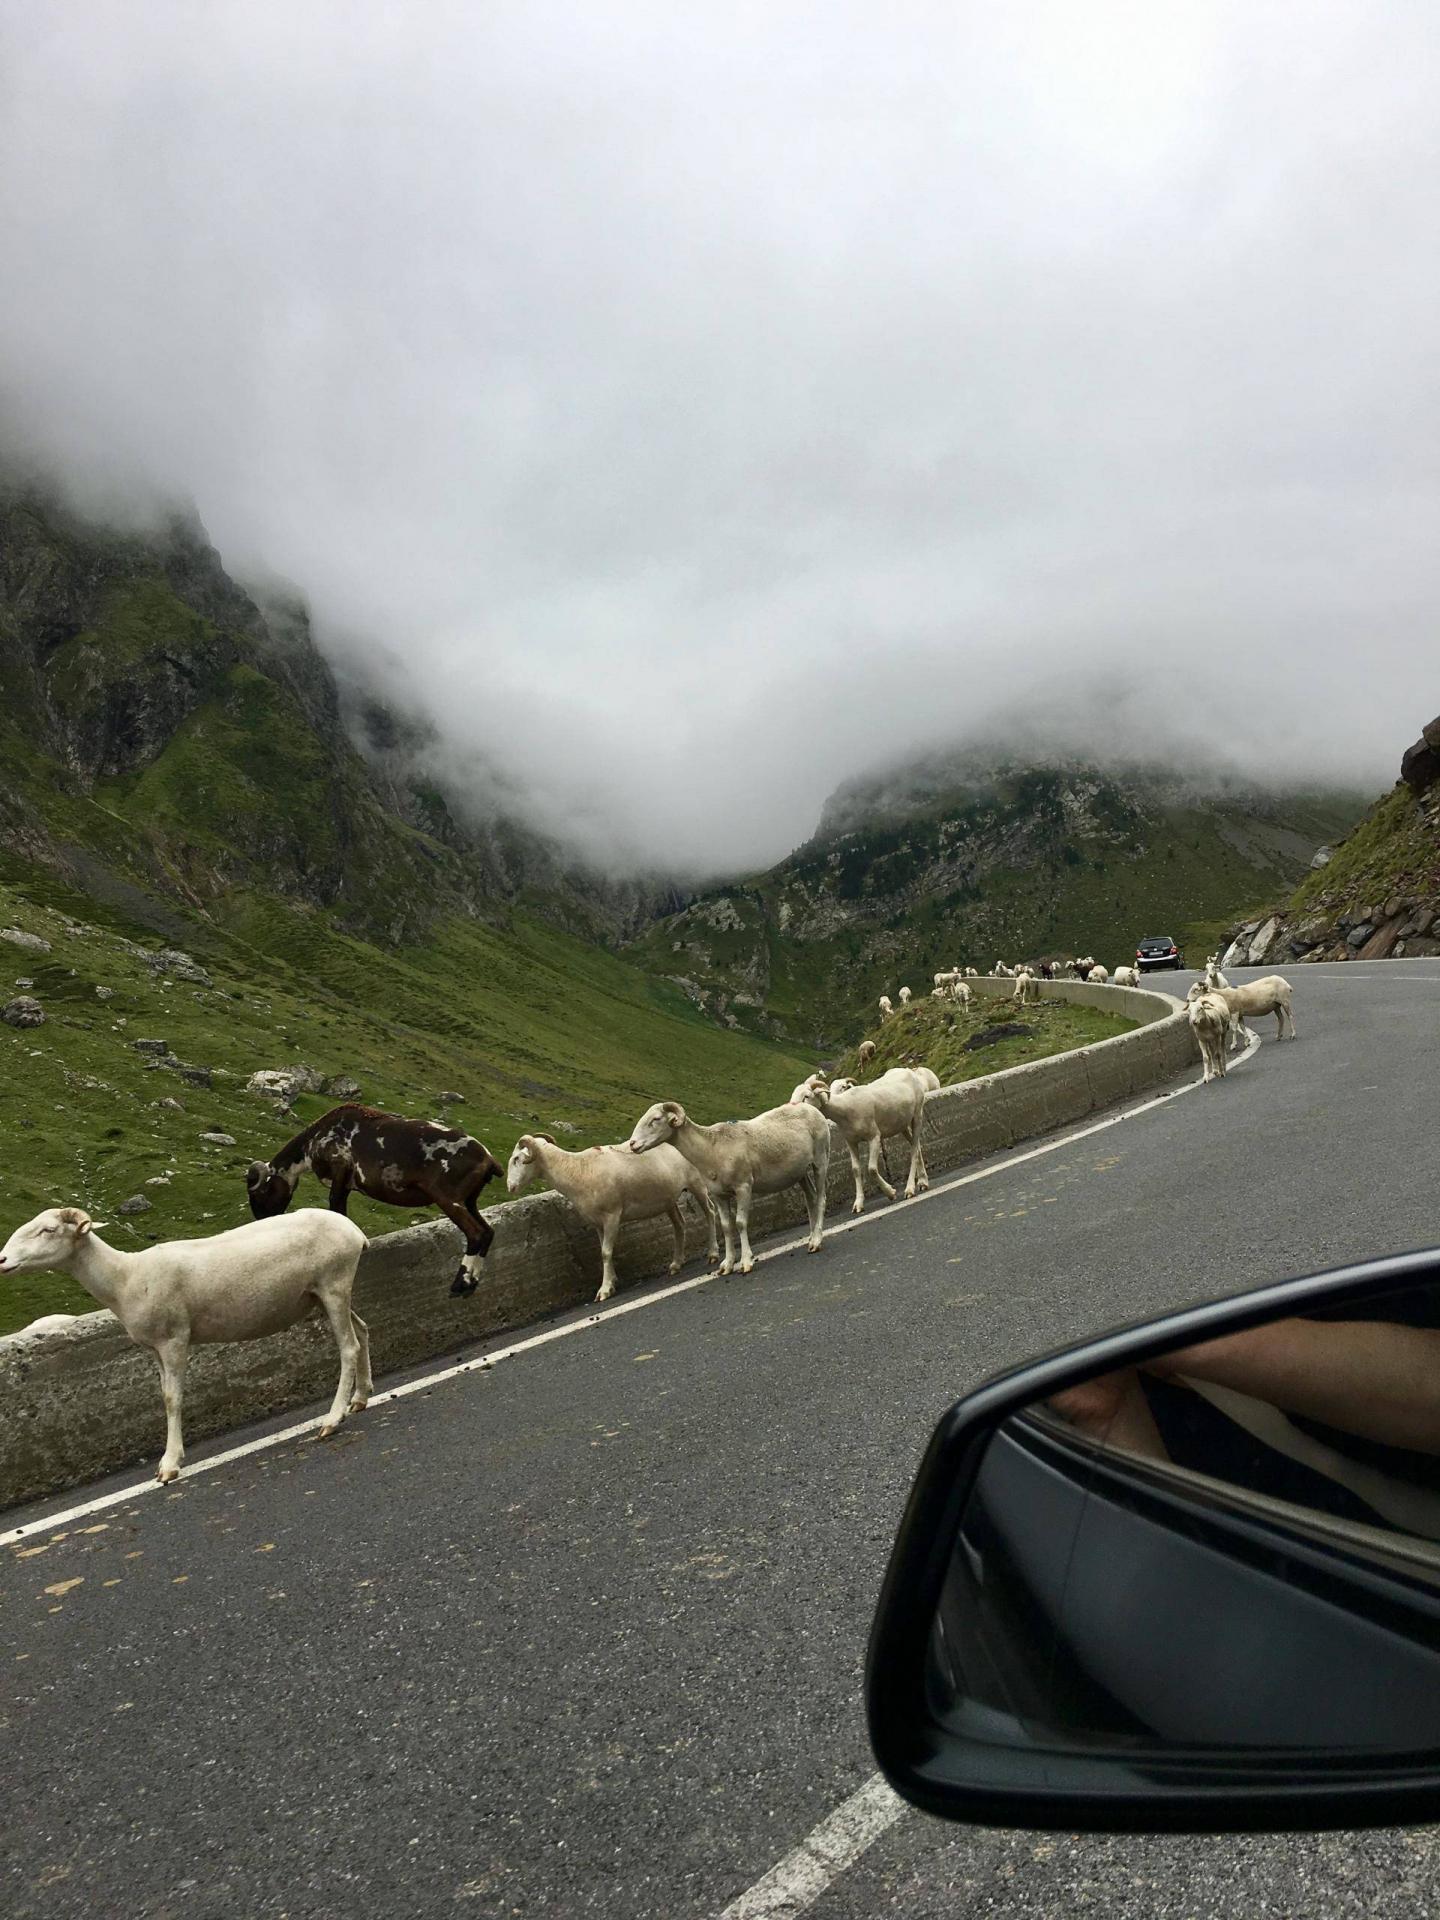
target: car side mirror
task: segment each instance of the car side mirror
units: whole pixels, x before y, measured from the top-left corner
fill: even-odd
[[[900,1528],[872,1631],[865,1690],[872,1745],[890,1784],[919,1807],[951,1819],[1034,1828],[1207,1831],[1380,1825],[1440,1818],[1440,1253],[1422,1253],[1287,1283],[1107,1337],[991,1382],[953,1407],[933,1436]]]

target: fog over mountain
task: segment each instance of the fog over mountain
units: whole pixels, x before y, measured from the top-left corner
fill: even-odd
[[[293,579],[310,599],[322,643],[436,722],[453,778],[510,795],[611,863],[707,871],[768,862],[805,838],[843,779],[1016,721],[1096,751],[1176,750],[1279,780],[1390,782],[1398,751],[1440,704],[1436,194],[1440,93],[1433,7],[1276,0],[1271,5],[943,4],[581,8],[528,0],[493,5],[47,0],[0,23],[0,439],[61,475],[88,509],[136,514],[156,499],[193,499],[232,571]]]

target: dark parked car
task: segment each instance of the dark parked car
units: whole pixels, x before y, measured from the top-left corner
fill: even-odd
[[[1183,953],[1170,936],[1146,936],[1139,941],[1136,951],[1136,964],[1140,971],[1166,968],[1181,969],[1185,963]]]
[[[936,1429],[900,1528],[872,1634],[866,1685],[871,1741],[890,1784],[930,1813],[997,1826],[1103,1830],[1311,1829],[1435,1820],[1440,1814],[1440,1394],[1440,1249],[1283,1283],[1099,1339],[997,1378],[958,1403]]]

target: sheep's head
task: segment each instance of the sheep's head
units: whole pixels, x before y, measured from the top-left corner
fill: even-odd
[[[65,1265],[82,1239],[91,1232],[92,1223],[89,1215],[76,1207],[48,1208],[13,1233],[0,1251],[0,1271],[13,1272],[59,1268]]]
[[[1187,991],[1187,1000],[1192,1003],[1204,995],[1208,990],[1205,982],[1196,980]]]
[[[293,1187],[269,1162],[255,1161],[246,1170],[247,1194],[252,1213],[257,1220],[281,1214],[288,1206],[293,1194]]]
[[[684,1124],[686,1117],[683,1107],[673,1101],[655,1102],[640,1118],[630,1136],[629,1145],[632,1152],[639,1153],[671,1140],[674,1134]]]
[[[538,1170],[533,1137],[526,1134],[517,1141],[510,1157],[506,1174],[507,1191],[512,1195],[517,1194],[536,1177]]]
[[[822,1071],[817,1071],[795,1087],[790,1097],[790,1104],[807,1103],[818,1106],[822,1103],[816,1096],[824,1093],[828,1076]]]

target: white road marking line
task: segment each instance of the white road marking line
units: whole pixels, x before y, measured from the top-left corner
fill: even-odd
[[[718,1920],[789,1920],[807,1910],[906,1810],[906,1805],[877,1772],[836,1808],[764,1876],[723,1910]]]
[[[602,1311],[559,1325],[482,1355],[439,1368],[372,1396],[367,1406],[371,1409],[389,1404],[471,1371],[482,1371],[615,1318],[639,1311],[714,1282],[719,1276],[711,1270],[608,1306]],[[985,1179],[995,1177],[1169,1103],[1204,1084],[1196,1079],[1089,1124],[1052,1136],[1038,1146],[935,1185],[900,1204],[826,1226],[827,1238],[893,1219],[909,1209]],[[165,1488],[151,1477],[0,1534],[0,1547]],[[199,1475],[261,1451],[282,1446],[318,1430],[326,1415],[317,1416],[214,1454],[185,1467],[173,1488],[179,1489]],[[756,1265],[788,1255],[806,1246],[805,1235],[756,1253]],[[1247,1048],[1230,1063],[1230,1071],[1248,1061],[1260,1045],[1258,1037],[1247,1029]]]

